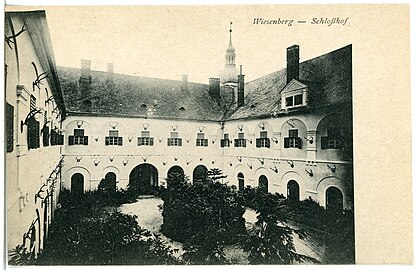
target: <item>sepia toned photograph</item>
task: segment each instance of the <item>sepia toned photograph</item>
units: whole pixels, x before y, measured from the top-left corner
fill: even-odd
[[[5,213],[7,265],[169,265],[356,264],[355,125],[353,99],[353,80],[356,40],[340,32],[355,32],[353,12],[330,16],[321,5],[309,10],[300,6],[173,6],[5,7],[5,59]]]

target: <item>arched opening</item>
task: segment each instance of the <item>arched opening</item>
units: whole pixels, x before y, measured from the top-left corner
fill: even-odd
[[[170,168],[167,173],[167,185],[168,189],[171,181],[172,180],[176,178],[183,179],[184,179],[185,176],[183,168],[179,166],[175,165]]]
[[[240,174],[239,172],[237,176],[238,182],[238,189],[241,191],[243,191],[245,186],[244,181],[244,174],[240,172]]]
[[[104,179],[102,179],[99,185],[98,189],[104,191],[111,192],[115,192],[116,190],[116,175],[114,172],[110,172],[106,174]]]
[[[150,164],[142,164],[135,167],[131,172],[129,176],[129,185],[128,189],[132,192],[137,195],[147,195],[154,194],[155,189],[158,185],[158,173],[157,168]]]
[[[71,178],[71,193],[76,194],[82,194],[84,191],[84,176],[80,173],[75,173]]]
[[[206,183],[207,179],[207,172],[208,172],[207,168],[203,165],[200,165],[196,166],[193,172],[193,184],[199,183],[203,184]]]
[[[262,175],[259,177],[259,181],[258,185],[259,189],[267,193],[268,191],[268,180],[266,176]]]
[[[300,194],[299,189],[300,191],[299,184],[294,180],[290,180],[287,185],[287,196],[288,200],[293,201],[299,201],[300,197]]]
[[[326,191],[326,209],[338,211],[343,210],[343,197],[342,193],[338,188],[334,187],[329,187]]]

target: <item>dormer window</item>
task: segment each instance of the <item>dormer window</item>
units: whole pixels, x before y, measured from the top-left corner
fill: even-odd
[[[105,139],[105,145],[115,145],[122,146],[123,144],[123,138],[121,137],[119,137],[119,133],[118,130],[109,130],[109,136],[106,136]]]
[[[293,80],[289,82],[281,92],[282,102],[281,107],[282,105],[282,109],[287,109],[300,107],[308,105],[307,104],[307,93],[308,87],[304,84],[294,79]]]

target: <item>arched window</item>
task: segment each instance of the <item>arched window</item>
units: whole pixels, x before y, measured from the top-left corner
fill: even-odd
[[[238,182],[238,188],[240,191],[244,190],[244,185],[245,187],[244,180],[244,174],[240,172],[240,174],[239,172],[237,176]]]
[[[83,175],[79,173],[75,173],[71,178],[71,193],[76,194],[82,194],[84,191],[84,179]]]
[[[330,210],[338,211],[343,210],[343,197],[342,193],[338,188],[334,187],[329,187],[326,191],[326,208]]]
[[[112,172],[110,172],[106,174],[104,179],[100,182],[98,189],[101,190],[109,192],[115,192],[116,190],[116,174]]]
[[[298,183],[294,180],[290,180],[287,185],[287,198],[291,201],[299,201],[300,197],[300,189]]]
[[[259,189],[267,193],[268,191],[268,180],[266,176],[262,175],[259,178],[259,184],[258,182]]]
[[[194,184],[199,183],[206,183],[207,179],[208,172],[207,168],[203,165],[199,165],[197,166],[196,166],[193,172],[193,182]]]

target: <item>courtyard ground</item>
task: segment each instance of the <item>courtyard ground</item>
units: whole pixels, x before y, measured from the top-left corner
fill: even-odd
[[[126,214],[136,215],[139,225],[143,228],[155,233],[159,233],[164,241],[174,250],[174,257],[180,257],[183,253],[182,245],[180,242],[174,241],[163,235],[160,231],[163,220],[162,214],[158,206],[163,204],[163,201],[159,198],[151,196],[142,196],[135,203],[124,204],[119,207],[121,211]],[[308,238],[300,239],[295,233],[293,236],[296,252],[305,255],[312,257],[320,261],[324,251],[322,246],[313,242],[313,239]],[[224,251],[229,259],[236,264],[248,264],[247,255],[240,248],[233,246],[228,246]],[[247,209],[243,217],[245,218],[247,225],[256,221],[256,212],[250,209]],[[300,224],[294,225],[289,223],[288,225],[296,229],[302,229]]]

